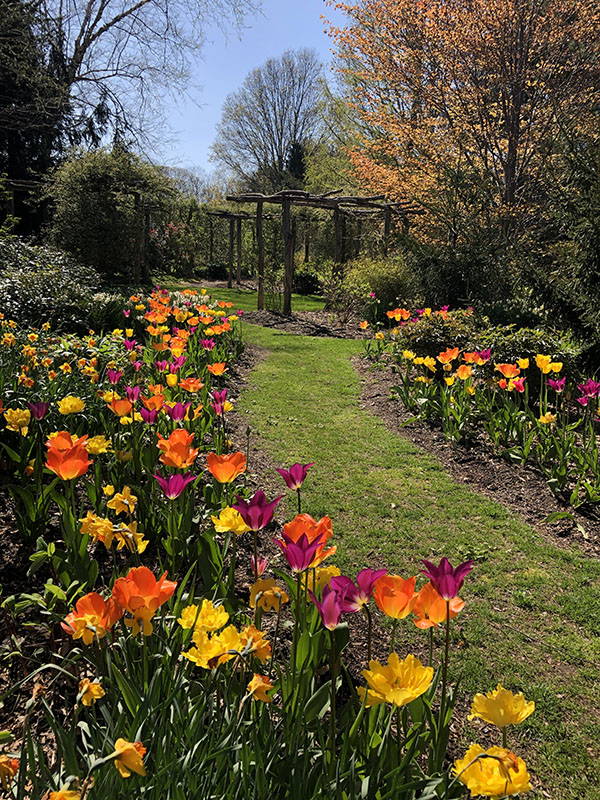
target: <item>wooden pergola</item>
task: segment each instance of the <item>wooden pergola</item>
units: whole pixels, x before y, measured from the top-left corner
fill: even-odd
[[[264,203],[282,206],[282,229],[284,248],[284,274],[283,313],[289,316],[291,312],[291,300],[293,281],[294,234],[292,227],[291,210],[292,206],[331,210],[334,218],[335,242],[335,263],[341,266],[343,259],[343,244],[342,221],[344,214],[375,216],[383,216],[384,224],[384,252],[387,253],[393,215],[401,219],[404,229],[408,228],[410,214],[423,214],[423,211],[406,202],[386,202],[384,195],[365,196],[341,195],[341,189],[315,195],[302,190],[286,189],[270,195],[251,192],[226,197],[227,201],[240,204],[256,204],[256,223],[258,290],[258,299],[257,306],[260,311],[264,306],[264,262],[263,209]],[[234,212],[223,212],[223,216]]]

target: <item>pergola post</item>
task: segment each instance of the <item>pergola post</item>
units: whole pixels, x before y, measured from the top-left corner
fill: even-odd
[[[242,281],[242,220],[240,216],[236,220],[236,228],[237,250],[237,260],[236,283],[238,285],[240,285]]]
[[[264,310],[264,247],[263,224],[263,202],[258,201],[256,211],[256,229],[257,251],[258,294],[257,301],[257,310]]]
[[[334,260],[335,264],[334,268],[336,273],[339,273],[341,269],[342,259],[342,236],[341,213],[337,204],[334,208],[334,225],[335,243]]]
[[[283,309],[283,314],[287,316],[291,316],[291,300],[293,280],[293,236],[291,222],[291,203],[289,198],[284,198],[282,204],[282,229],[284,244],[284,286]]]
[[[389,244],[391,228],[391,208],[388,204],[385,208],[384,217],[383,249],[384,255],[388,255]]]
[[[230,290],[232,287],[233,272],[234,252],[234,218],[229,218],[229,242],[228,265],[228,280],[227,285]]]

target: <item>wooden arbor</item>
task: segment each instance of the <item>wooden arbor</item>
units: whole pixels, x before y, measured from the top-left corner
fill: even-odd
[[[284,284],[283,313],[289,316],[291,312],[291,301],[294,266],[294,235],[292,227],[291,211],[292,205],[308,208],[327,209],[333,211],[335,235],[335,263],[341,266],[343,259],[342,214],[355,214],[361,210],[370,216],[382,215],[384,219],[384,252],[387,252],[393,214],[400,217],[406,229],[408,225],[409,214],[423,213],[408,203],[386,203],[384,195],[368,196],[349,196],[341,195],[341,189],[318,195],[312,195],[306,191],[288,189],[269,195],[258,193],[246,193],[226,197],[227,201],[242,204],[256,204],[256,234],[258,254],[258,309],[264,308],[264,243],[262,226],[263,216],[263,207],[265,203],[282,206],[282,230],[284,245]]]
[[[207,212],[208,217],[217,217],[229,220],[229,240],[228,263],[228,288],[232,288],[234,256],[234,239],[236,242],[237,255],[236,272],[236,283],[241,285],[242,251],[242,221],[251,217],[247,212],[235,212],[224,210],[216,210]],[[210,260],[212,260],[213,240],[213,232],[211,223],[210,232]]]

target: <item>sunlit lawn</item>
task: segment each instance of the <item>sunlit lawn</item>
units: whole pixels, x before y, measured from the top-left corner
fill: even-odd
[[[331,515],[337,549],[336,563],[352,575],[363,566],[385,566],[405,577],[419,573],[421,557],[439,559],[445,554],[452,562],[474,557],[476,565],[461,593],[467,604],[454,631],[453,678],[460,678],[465,700],[476,691],[491,691],[498,682],[537,701],[536,713],[514,733],[513,748],[526,757],[540,789],[533,796],[560,800],[600,798],[600,681],[600,564],[574,547],[556,547],[502,506],[453,481],[440,463],[402,437],[389,432],[380,419],[358,408],[359,381],[349,359],[361,349],[359,342],[297,336],[247,325],[244,338],[268,349],[269,357],[254,370],[238,407],[258,436],[258,442],[279,466],[316,461],[305,489],[306,510],[316,516]],[[400,648],[423,647],[422,634],[408,622],[403,624]],[[485,738],[478,725],[466,722],[463,728],[464,741]],[[286,511],[293,516],[294,507],[291,501]]]
[[[233,302],[236,309],[248,311],[257,309],[257,292],[252,290],[235,288],[229,289],[220,287],[213,290],[214,296],[226,302]],[[313,295],[304,295],[292,294],[292,311],[318,311],[324,308],[325,302],[323,298]],[[171,291],[176,289],[193,288],[199,289],[203,287],[202,281],[195,283],[189,282],[182,282],[165,283],[162,287]],[[273,304],[273,298],[266,293],[265,298],[265,305],[270,308]],[[281,299],[278,295],[274,301],[274,309],[280,308]]]

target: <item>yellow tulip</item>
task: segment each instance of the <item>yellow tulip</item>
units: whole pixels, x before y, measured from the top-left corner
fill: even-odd
[[[454,764],[454,773],[458,778],[469,790],[473,798],[481,795],[489,797],[500,797],[514,795],[531,790],[530,778],[524,761],[506,749],[499,747],[490,747],[486,752],[480,745],[472,744],[463,759],[458,759]]]
[[[535,709],[535,702],[526,700],[522,692],[515,695],[498,684],[497,689],[486,694],[478,693],[474,697],[470,714],[468,718],[470,720],[476,717],[502,728],[511,724],[519,724],[529,717]]]
[[[384,703],[389,703],[400,707],[408,704],[427,691],[432,681],[434,672],[433,667],[426,667],[414,656],[410,654],[401,662],[396,653],[390,653],[387,667],[376,661],[370,661],[370,669],[362,672],[368,683],[368,688],[362,687],[356,687],[362,702],[366,694],[366,706],[370,707]]]

